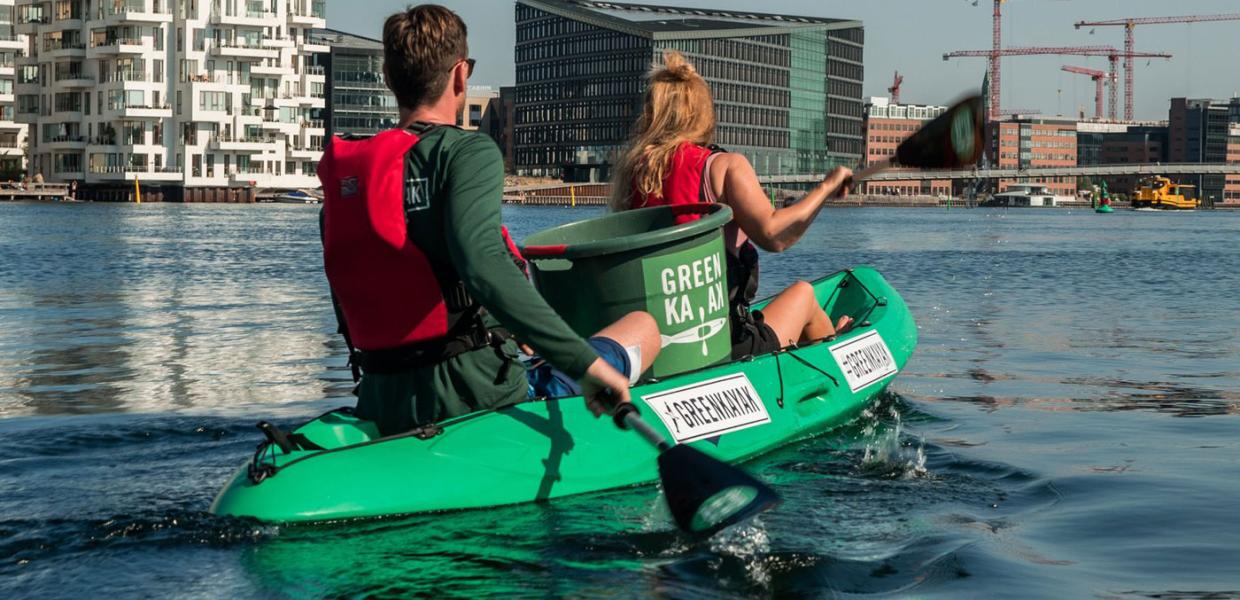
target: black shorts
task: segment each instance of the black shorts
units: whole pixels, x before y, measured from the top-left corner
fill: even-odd
[[[778,335],[764,320],[764,314],[760,311],[755,310],[751,312],[752,319],[745,319],[733,318],[732,323],[732,348],[731,359],[736,360],[749,356],[756,356],[773,352],[782,347]]]

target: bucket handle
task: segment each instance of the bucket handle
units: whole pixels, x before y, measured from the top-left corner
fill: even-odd
[[[564,244],[548,245],[525,246],[522,251],[522,255],[526,257],[555,257],[562,256],[566,253],[568,245]]]

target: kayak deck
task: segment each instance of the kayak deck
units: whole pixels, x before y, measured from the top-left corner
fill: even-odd
[[[593,417],[581,396],[527,401],[494,410],[477,412],[396,436],[380,438],[374,424],[354,417],[347,408],[330,412],[294,430],[290,437],[295,449],[288,453],[266,443],[240,468],[210,506],[213,513],[280,522],[314,521],[475,508],[534,501],[657,481],[656,451],[635,435]],[[848,314],[858,325],[837,339],[821,340],[763,355],[643,382],[633,388],[633,401],[655,429],[727,462],[743,461],[796,440],[818,434],[849,421],[886,386],[914,351],[917,335],[913,319],[900,295],[874,269],[860,267],[826,276],[812,285],[833,321]]]

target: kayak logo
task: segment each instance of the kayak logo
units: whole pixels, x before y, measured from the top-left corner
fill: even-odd
[[[872,330],[865,334],[830,347],[829,351],[841,369],[853,393],[897,373],[898,369],[890,351],[878,331]]]
[[[722,240],[718,239],[676,252],[642,258],[642,269],[647,311],[656,319],[661,335],[661,351],[652,369],[654,376],[661,376],[726,360],[731,352],[726,273]]]
[[[404,191],[404,207],[406,213],[414,212],[428,209],[430,206],[429,194],[427,192],[427,178],[410,178],[405,180]]]
[[[706,322],[704,318],[704,309],[699,309],[703,322],[699,325],[690,328],[673,335],[661,335],[661,347],[665,348],[674,344],[700,344],[702,356],[706,356],[710,353],[706,341],[720,333],[727,323],[727,318],[718,318]]]
[[[657,415],[677,443],[685,443],[713,437],[768,423],[770,418],[762,400],[744,373],[737,373],[643,396],[642,399]]]
[[[341,178],[340,183],[340,196],[343,198],[348,198],[357,197],[359,190],[359,184],[357,176],[349,176]]]

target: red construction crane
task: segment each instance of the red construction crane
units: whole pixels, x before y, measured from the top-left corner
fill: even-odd
[[[1240,13],[1186,16],[1130,18],[1091,22],[1083,21],[1075,23],[1075,28],[1107,26],[1123,26],[1125,30],[1125,54],[1126,54],[1124,83],[1125,91],[1125,120],[1132,121],[1133,117],[1134,58],[1134,28],[1138,25],[1230,21],[1240,20]]]
[[[1104,83],[1108,78],[1108,73],[1104,71],[1082,67],[1065,65],[1061,67],[1062,71],[1090,76],[1094,82],[1096,87],[1095,94],[1095,118],[1101,120],[1103,117],[1103,93]],[[1108,117],[1112,120],[1116,120],[1114,101],[1111,106],[1112,111]]]
[[[888,88],[888,92],[891,94],[892,104],[899,105],[900,103],[900,90],[903,79],[903,77],[896,71],[894,75],[892,86]]]
[[[986,50],[957,51],[944,54],[943,59],[974,57],[986,57],[997,63],[999,58],[1005,56],[1050,55],[1103,56],[1107,57],[1110,63],[1110,74],[1112,81],[1117,80],[1118,61],[1120,57],[1172,58],[1172,55],[1166,53],[1122,52],[1110,46],[1081,46],[1079,47],[1020,47]],[[1000,116],[997,104],[996,88],[994,84],[994,77],[992,73],[991,84],[991,100],[996,104],[990,113],[992,121]],[[1116,96],[1113,92],[1112,99]]]

